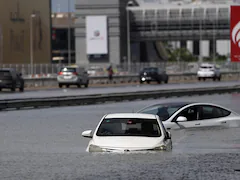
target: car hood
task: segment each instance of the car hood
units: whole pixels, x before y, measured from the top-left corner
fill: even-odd
[[[131,150],[146,149],[153,148],[157,146],[163,145],[163,137],[135,137],[131,136],[123,137],[122,136],[120,137],[114,136],[116,137],[100,137],[96,136],[93,140],[93,144],[100,147],[114,149],[127,149]]]

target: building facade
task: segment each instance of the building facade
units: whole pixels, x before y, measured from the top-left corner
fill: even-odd
[[[32,60],[34,64],[43,64],[50,63],[52,58],[51,57],[51,0],[1,0],[0,3],[0,64],[30,64],[31,60],[30,55],[32,51]]]
[[[68,64],[66,63],[74,64],[76,63],[75,58],[75,40],[74,31],[75,27],[74,23],[76,18],[74,13],[53,13],[52,16],[52,63],[61,63]],[[69,57],[69,53],[71,53],[71,56],[69,60]],[[69,30],[70,32],[70,37],[69,34]],[[69,42],[70,40],[70,44],[69,46]]]
[[[127,23],[126,8],[128,0],[103,0],[99,1],[95,0],[76,0],[75,10],[76,17],[75,26],[76,26],[75,30],[76,44],[76,63],[79,64],[102,63],[106,63],[119,64],[122,62],[127,62]],[[90,53],[87,48],[87,43],[86,37],[88,32],[85,30],[87,29],[86,22],[87,16],[107,16],[106,29],[107,33],[106,37],[101,37],[107,39],[107,54],[105,50],[102,54],[95,53]],[[98,34],[97,31],[100,27],[97,26],[98,22],[96,20],[96,26],[95,35]],[[96,53],[98,48],[99,47],[95,47]],[[91,38],[94,39],[94,37]]]

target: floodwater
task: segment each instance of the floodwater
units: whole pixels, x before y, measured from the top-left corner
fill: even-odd
[[[118,112],[135,112],[140,109],[151,104],[170,101],[183,101],[206,102],[216,103],[240,113],[240,94],[227,94],[223,95],[199,96],[128,102],[83,106],[28,110],[1,112],[0,115],[0,180],[76,180],[127,179],[133,180],[142,179],[171,179],[175,180],[186,179],[202,179],[204,180],[211,179],[223,180],[240,179],[240,137],[240,128],[223,129],[219,128],[208,128],[172,131],[173,149],[171,152],[155,152],[114,154],[108,153],[89,153],[85,151],[88,143],[89,139],[81,137],[82,130],[94,129],[102,116],[107,113]]]

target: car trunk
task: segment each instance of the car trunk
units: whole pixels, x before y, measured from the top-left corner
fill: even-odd
[[[8,71],[0,71],[0,83],[7,82],[12,82],[12,76],[10,72]]]

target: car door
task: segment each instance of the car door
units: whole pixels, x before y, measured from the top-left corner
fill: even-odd
[[[81,80],[82,84],[85,84],[86,82],[86,78],[84,73],[85,69],[81,67],[79,69],[79,77]]]
[[[225,112],[227,110],[222,109],[222,108],[210,105],[200,105],[198,106],[199,118],[198,123],[195,125],[198,127],[214,127],[223,126],[228,122],[226,122],[224,117],[229,114]]]
[[[84,79],[84,84],[87,84],[88,80],[88,72],[84,69],[83,73]]]
[[[21,74],[17,72],[16,75],[16,87],[21,87],[22,85],[22,79]]]
[[[17,72],[15,70],[11,70],[10,72],[12,77],[13,82],[15,87],[19,87],[19,81]]]
[[[172,120],[173,121],[166,121],[164,125],[165,125],[167,129],[180,129],[193,128],[197,126],[198,126],[199,122],[198,121],[198,107],[196,106],[191,106],[184,109],[175,116]],[[179,116],[180,117],[185,117],[186,119],[186,121],[178,121]]]

